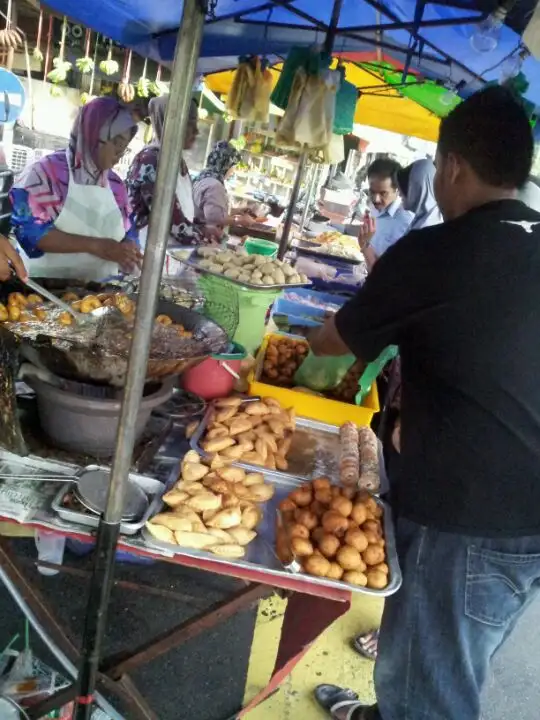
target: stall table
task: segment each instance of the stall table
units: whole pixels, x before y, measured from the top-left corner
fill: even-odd
[[[305,585],[292,575],[270,577],[262,571],[242,567],[232,568],[214,560],[190,557],[180,554],[165,556],[146,547],[139,538],[121,537],[117,548],[138,556],[236,578],[240,581],[239,588],[228,597],[172,628],[135,647],[130,647],[101,660],[98,676],[98,690],[118,696],[129,711],[130,720],[158,720],[158,716],[138,690],[130,677],[129,672],[152,661],[212,628],[239,612],[248,609],[276,591],[286,593],[289,598],[284,617],[276,661],[270,681],[249,704],[239,710],[235,717],[240,719],[275,692],[316,640],[330,625],[350,608],[351,592],[337,588]],[[27,608],[30,621],[37,625],[48,644],[58,649],[72,665],[78,665],[80,657],[78,650],[56,617],[54,609],[29,578],[29,564],[18,555],[14,539],[0,538],[0,576],[21,608]],[[67,538],[88,543],[94,534],[78,526],[55,522],[52,513],[50,518],[29,522],[24,527],[54,532]],[[28,712],[30,720],[35,720],[60,705],[58,695],[33,706]],[[136,583],[125,583],[126,588],[158,595],[163,592],[177,596],[179,601],[185,600],[185,596]],[[90,579],[90,573],[65,565],[57,565],[40,561],[40,565]],[[61,692],[62,705],[73,700],[77,693],[76,686],[72,685]],[[0,516],[0,521],[14,523],[11,519]],[[140,566],[142,576],[145,566]]]

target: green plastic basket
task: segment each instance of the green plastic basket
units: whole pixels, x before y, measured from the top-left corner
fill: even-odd
[[[265,332],[266,317],[269,308],[281,291],[280,289],[272,290],[257,290],[246,288],[231,282],[227,279],[210,275],[201,275],[199,279],[199,285],[205,296],[205,315],[222,326],[233,341],[243,346],[248,353],[254,354],[261,342]],[[234,324],[232,321],[233,306],[237,310]]]
[[[258,254],[272,258],[277,257],[278,247],[277,243],[259,238],[247,238],[244,244],[244,247],[248,254]]]

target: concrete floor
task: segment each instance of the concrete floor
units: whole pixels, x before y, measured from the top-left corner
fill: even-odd
[[[258,612],[244,612],[210,632],[204,634],[132,675],[139,689],[154,706],[160,720],[228,720],[267,683],[273,666],[286,601],[272,598],[260,604]],[[322,720],[326,717],[312,701],[311,690],[319,682],[331,682],[355,688],[366,702],[373,700],[372,663],[357,656],[350,647],[349,640],[355,634],[377,625],[382,608],[380,601],[356,595],[353,608],[319,639],[279,692],[248,715],[248,720]],[[234,584],[226,579],[161,563],[149,567],[121,566],[118,573],[122,578],[188,594],[192,602],[181,602],[115,589],[109,613],[110,622],[106,643],[108,653],[128,644],[137,644],[152,634],[174,626],[232,591]],[[486,695],[483,720],[538,720],[540,703],[540,599],[528,612],[496,659]],[[84,615],[86,586],[80,579],[64,575],[46,579],[36,574],[36,583],[53,602],[60,617],[75,638],[80,638],[80,627]],[[23,632],[23,619],[7,592],[0,586],[0,648],[17,632]],[[33,550],[31,541],[18,541],[30,556]],[[33,645],[47,659],[39,641]],[[76,561],[83,567],[88,560]]]

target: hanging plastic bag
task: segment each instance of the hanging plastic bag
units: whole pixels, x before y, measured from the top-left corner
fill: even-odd
[[[328,68],[330,63],[330,56],[320,52],[319,48],[313,47],[309,48],[303,47],[293,47],[289,52],[279,76],[278,81],[271,95],[271,102],[282,110],[286,110],[288,107],[297,71],[299,68],[303,68],[307,75],[313,75],[317,76],[322,71]]]
[[[340,383],[356,360],[355,356],[351,354],[337,357],[331,356],[316,356],[310,351],[297,371],[294,377],[294,383],[319,392],[335,388]]]
[[[337,135],[345,135],[353,132],[357,101],[358,101],[358,89],[352,84],[345,80],[345,72],[343,67],[338,67],[337,71],[341,77],[340,85],[336,95],[333,131]]]
[[[254,57],[247,59],[242,59],[235,74],[230,92],[228,96],[226,106],[228,111],[233,118],[257,122],[268,122],[270,99],[273,79],[271,73],[267,70],[263,71],[260,58]]]
[[[269,119],[270,105],[270,96],[272,92],[273,78],[272,73],[267,69],[263,70],[260,61],[254,89],[254,101],[252,117],[253,122],[268,123]]]

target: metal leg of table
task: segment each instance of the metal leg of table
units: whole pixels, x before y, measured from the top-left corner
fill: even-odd
[[[248,609],[273,592],[271,587],[251,582],[224,600],[217,603],[188,620],[130,651],[124,651],[104,660],[100,665],[98,676],[98,685],[117,696],[125,705],[131,720],[160,720],[137,689],[127,672],[147,663],[176,648],[191,639],[223,622],[240,611]],[[72,676],[76,674],[75,666],[79,659],[79,652],[53,614],[46,599],[24,574],[22,567],[28,564],[25,559],[18,559],[7,538],[0,537],[0,575],[14,598],[44,641]],[[30,708],[28,712],[30,720],[36,720],[51,711],[71,702],[77,695],[77,685],[72,685]],[[105,699],[98,695],[98,704],[115,720],[124,720]]]
[[[240,611],[248,609],[273,592],[268,586],[257,584],[251,584],[226,599],[215,604],[203,612],[154,638],[131,651],[119,653],[103,660],[100,666],[100,671],[117,680],[126,672],[145,664],[174,649],[229,618]]]
[[[236,717],[243,718],[254,708],[265,700],[278,689],[281,684],[310,649],[314,641],[340,617],[350,610],[351,602],[337,602],[309,595],[295,593],[289,598],[285,612],[276,661],[271,679],[268,685],[255,696],[241,711]]]

